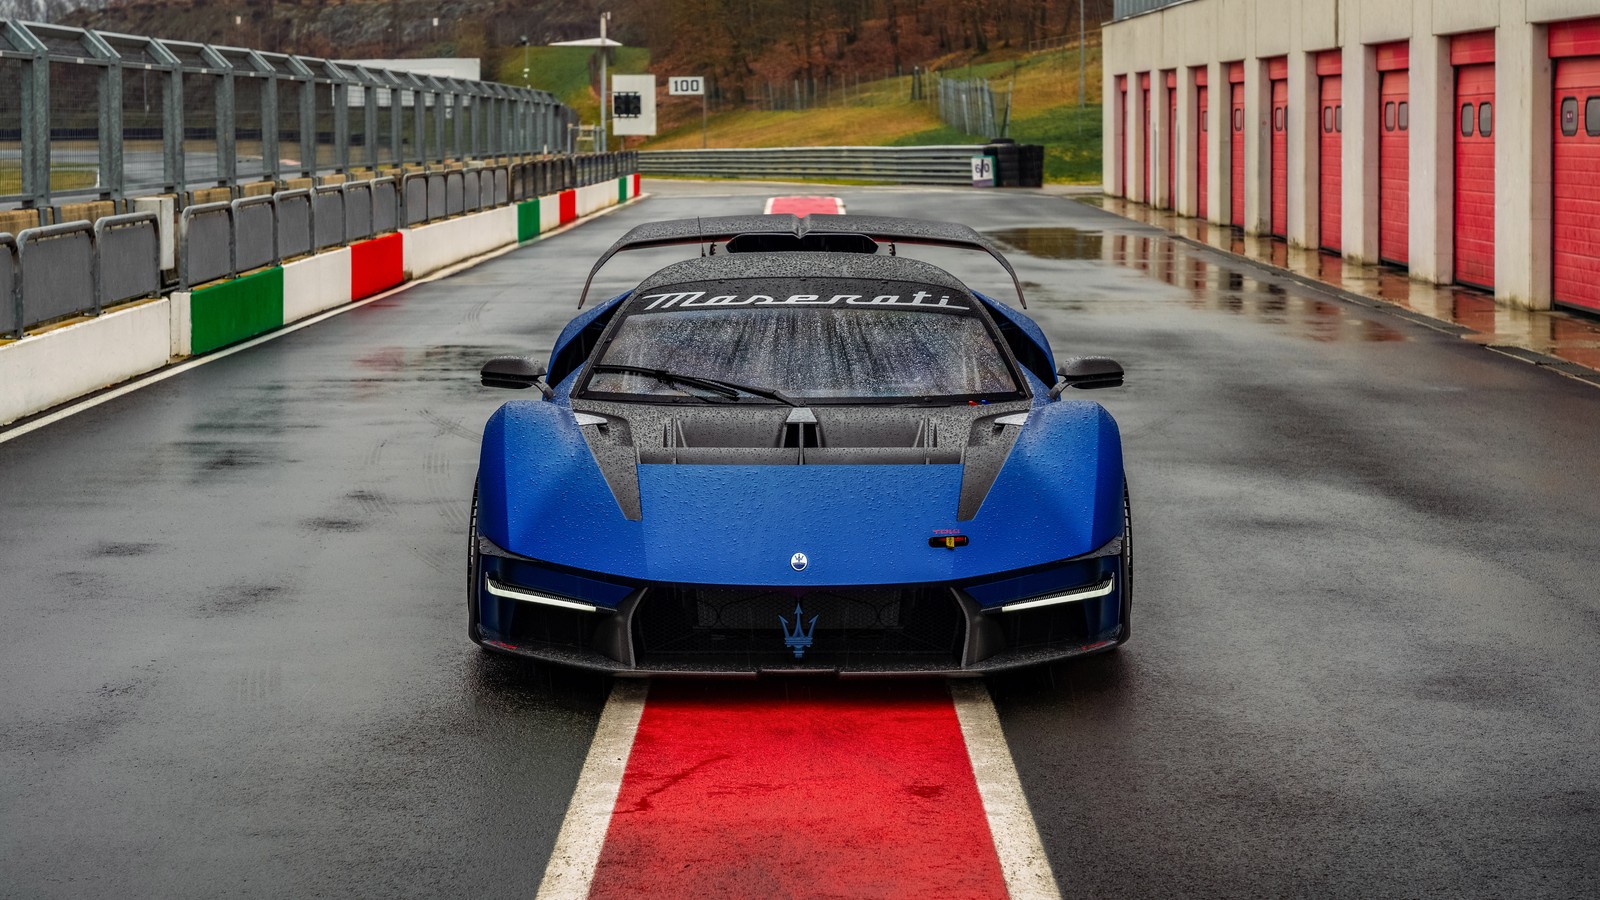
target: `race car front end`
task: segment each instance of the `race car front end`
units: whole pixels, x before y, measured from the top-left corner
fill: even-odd
[[[548,403],[510,404],[486,430],[474,551],[474,636],[490,649],[615,673],[752,675],[779,672],[832,672],[841,675],[976,674],[1106,650],[1126,639],[1130,547],[1119,437],[1099,404],[1062,402],[1035,409],[1001,449],[990,484],[969,516],[959,515],[964,490],[971,494],[981,453],[971,450],[967,463],[907,465],[713,465],[658,462],[622,467],[637,476],[638,518],[617,498],[572,412]],[[967,411],[973,430],[988,434],[1004,409]],[[608,427],[614,436],[627,432],[619,418]],[[630,428],[644,430],[637,412]]]

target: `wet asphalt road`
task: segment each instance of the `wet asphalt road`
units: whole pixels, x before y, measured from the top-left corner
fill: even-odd
[[[1123,425],[1138,546],[1134,640],[1120,652],[992,682],[1002,721],[1061,888],[1067,896],[1585,896],[1600,888],[1600,390],[1372,310],[1338,302],[1062,198],[1033,194],[846,188],[851,212],[959,218],[1010,243],[1035,314],[1061,354],[1107,353],[1128,366],[1128,387],[1099,395]],[[772,188],[647,182],[657,196],[568,233],[183,374],[0,446],[0,894],[527,896],[536,888],[604,700],[604,682],[480,655],[463,634],[464,537],[480,427],[505,394],[476,387],[476,365],[500,351],[542,354],[570,315],[589,262],[626,227],[652,219],[756,211]],[[999,268],[962,258],[951,270],[995,296],[1008,297]],[[609,266],[603,287],[620,288],[668,257],[640,255]]]

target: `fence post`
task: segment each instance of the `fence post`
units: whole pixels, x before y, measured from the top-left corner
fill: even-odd
[[[316,79],[313,75],[303,76],[299,94],[298,115],[299,121],[300,153],[302,174],[314,177],[317,171],[317,136],[315,110]]]
[[[379,164],[378,143],[379,139],[378,128],[377,88],[369,83],[359,87],[362,92],[362,98],[364,122],[363,126],[365,155],[367,167],[371,169],[375,178]]]
[[[224,69],[216,88],[215,107],[216,125],[217,177],[220,184],[235,185],[237,181],[236,137],[235,124],[235,75],[230,67]]]
[[[335,164],[341,174],[348,175],[351,160],[348,97],[348,85],[342,82],[332,82],[331,87],[331,98],[333,116],[335,151]]]
[[[390,125],[391,163],[403,171],[405,162],[403,150],[404,120],[404,107],[402,101],[402,90],[396,86],[392,85],[388,89],[388,93],[390,108]]]
[[[32,58],[23,63],[23,77],[21,101],[21,119],[26,133],[21,147],[23,184],[22,192],[31,196],[34,207],[42,208],[50,205],[50,101],[48,57],[41,47]]]
[[[261,90],[262,124],[263,176],[276,184],[280,179],[280,155],[279,148],[280,126],[278,114],[279,108],[277,88],[280,76],[275,71],[262,79]]]
[[[121,62],[114,59],[108,61],[100,79],[99,112],[98,170],[100,186],[116,201],[124,198],[123,129],[122,95],[123,91],[123,72]]]
[[[426,161],[425,129],[426,115],[426,102],[424,93],[414,87],[410,92],[413,102],[414,133],[416,153],[416,162],[420,165],[425,165]]]

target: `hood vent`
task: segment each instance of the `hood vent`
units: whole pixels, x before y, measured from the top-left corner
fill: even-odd
[[[745,465],[867,465],[962,464],[965,445],[940,446],[938,425],[930,416],[887,416],[866,420],[856,417],[836,422],[820,421],[813,409],[802,407],[792,409],[775,430],[772,421],[700,421],[672,416],[663,426],[660,446],[640,446],[638,451],[640,464]]]

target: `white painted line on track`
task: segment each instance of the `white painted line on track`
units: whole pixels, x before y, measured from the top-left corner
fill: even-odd
[[[1022,790],[1018,775],[989,692],[981,680],[950,681],[950,690],[1009,895],[1016,900],[1059,900],[1060,894],[1033,817]]]
[[[537,894],[538,900],[577,900],[588,896],[644,708],[648,690],[648,681],[617,678],[601,715],[595,734]],[[641,885],[641,892],[648,893],[648,885]]]
[[[763,212],[764,215],[771,214],[773,205],[777,197],[768,197],[764,205]]]
[[[399,293],[414,287],[436,281],[534,243],[556,236],[649,197],[649,193],[641,193],[628,201],[606,208],[544,234],[527,243],[514,243],[448,266],[423,278],[407,282],[373,296],[349,303],[287,325],[237,344],[134,379],[36,418],[0,431],[0,444],[22,436],[107,402],[209,363],[216,361]]]

